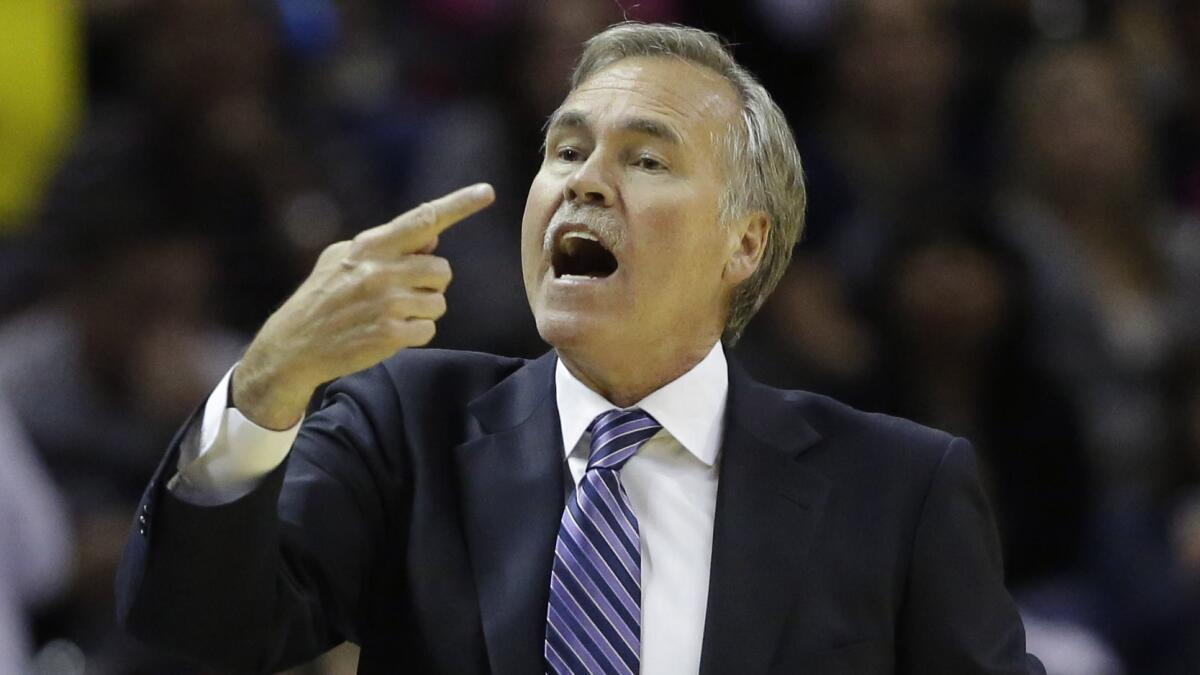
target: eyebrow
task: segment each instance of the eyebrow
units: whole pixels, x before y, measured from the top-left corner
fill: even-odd
[[[617,128],[622,131],[628,131],[654,137],[675,145],[683,145],[682,137],[670,126],[662,122],[642,117],[630,117],[622,120]],[[546,136],[559,129],[578,128],[587,128],[591,126],[585,114],[572,110],[558,111],[551,116],[546,125]]]

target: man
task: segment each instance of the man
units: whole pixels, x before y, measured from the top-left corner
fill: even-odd
[[[1022,625],[1002,583],[997,543],[967,442],[904,421],[860,413],[816,395],[767,389],[725,362],[722,341],[731,344],[780,276],[799,231],[804,202],[799,156],[780,110],[711,35],[690,29],[622,23],[589,40],[566,101],[550,118],[542,166],[530,189],[523,224],[524,283],[540,332],[555,350],[532,363],[473,353],[394,351],[430,340],[450,273],[447,262],[432,256],[438,232],[491,202],[489,186],[468,187],[328,249],[302,287],[268,320],[236,369],[182,433],[147,491],[118,581],[121,618],[137,635],[224,667],[261,672],[302,661],[347,638],[361,645],[360,673],[592,672],[1041,673],[1025,651]],[[322,410],[299,422],[317,384],[341,377],[329,387]]]

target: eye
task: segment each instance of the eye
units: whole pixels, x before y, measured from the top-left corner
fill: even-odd
[[[556,150],[555,155],[560,160],[568,162],[574,162],[582,159],[582,153],[576,148],[569,146],[562,146]]]
[[[638,157],[634,163],[635,166],[650,171],[661,171],[667,168],[662,162],[653,157],[647,155],[643,155]]]

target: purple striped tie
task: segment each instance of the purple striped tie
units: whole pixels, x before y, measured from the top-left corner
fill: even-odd
[[[638,674],[640,657],[641,563],[638,523],[620,479],[619,470],[638,448],[662,427],[654,418],[639,409],[607,411],[591,423],[591,446],[587,469],[564,511],[556,544],[550,587],[545,647],[546,672],[558,674],[607,673]]]

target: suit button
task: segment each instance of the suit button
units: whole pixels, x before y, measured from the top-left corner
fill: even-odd
[[[148,521],[147,517],[143,514],[138,516],[137,520],[141,529],[143,529],[148,525]]]
[[[139,527],[138,531],[141,536],[145,537],[147,533],[147,529],[143,526],[139,526]]]

